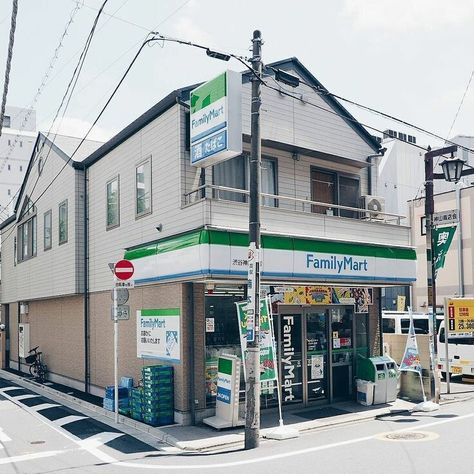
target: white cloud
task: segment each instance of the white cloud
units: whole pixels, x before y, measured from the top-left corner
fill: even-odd
[[[206,45],[212,43],[211,35],[207,32],[199,27],[196,23],[192,18],[187,16],[183,16],[176,21],[173,26],[174,31],[176,36],[182,39]]]
[[[92,124],[91,122],[77,118],[69,117],[64,117],[61,122],[59,118],[52,129],[52,133],[57,133],[63,135],[81,138],[84,137]],[[92,130],[86,139],[101,141],[104,142],[109,140],[116,132],[102,128],[96,125]],[[48,131],[52,122],[45,122],[39,129]]]
[[[351,18],[356,28],[399,32],[404,31],[431,31],[446,27],[452,27],[466,24],[470,25],[474,17],[474,2],[470,0],[458,0],[454,1],[442,0],[345,0],[343,12],[347,16]]]

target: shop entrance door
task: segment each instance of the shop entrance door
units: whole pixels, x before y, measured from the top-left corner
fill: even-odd
[[[337,400],[351,397],[352,391],[352,377],[354,349],[353,326],[353,312],[352,308],[334,307],[329,309],[331,330],[331,346],[330,350],[331,358],[331,393],[331,400]]]
[[[306,393],[305,402],[309,402],[329,398],[329,393],[328,389],[329,383],[329,372],[328,365],[329,357],[328,350],[329,342],[328,310],[324,309],[312,308],[304,311],[305,331],[305,342],[306,377],[305,381]]]
[[[312,306],[290,314],[280,313],[277,318],[279,369],[283,404],[302,403],[306,405],[313,402],[325,400],[330,401],[348,398],[352,395],[352,383],[354,348],[353,330],[354,316],[352,307],[336,306]]]

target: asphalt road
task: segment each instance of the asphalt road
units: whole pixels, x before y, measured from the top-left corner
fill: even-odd
[[[156,450],[132,437],[90,418],[0,379],[0,473],[131,473],[155,471],[160,473],[183,472],[210,473],[208,472],[245,473],[369,473],[472,473],[474,469],[470,456],[474,438],[474,399],[443,405],[439,411],[430,413],[401,414],[384,418],[305,433],[298,439],[282,441],[262,441],[260,448],[247,452],[239,450],[206,454],[185,453],[177,454]]]

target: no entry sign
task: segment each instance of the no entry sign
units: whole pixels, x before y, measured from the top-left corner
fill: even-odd
[[[121,280],[128,280],[133,277],[134,272],[134,268],[133,263],[127,260],[120,260],[115,264],[114,271],[116,277]]]

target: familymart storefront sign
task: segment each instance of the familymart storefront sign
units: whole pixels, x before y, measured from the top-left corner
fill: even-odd
[[[262,275],[264,279],[276,281],[300,280],[328,282],[335,281],[370,283],[406,284],[416,280],[416,254],[414,248],[404,247],[390,247],[377,245],[262,235],[263,258]],[[247,260],[248,238],[247,234],[204,229],[200,229],[180,236],[162,240],[126,251],[125,258],[133,261],[135,272],[135,284],[208,277],[245,277],[247,273]]]

